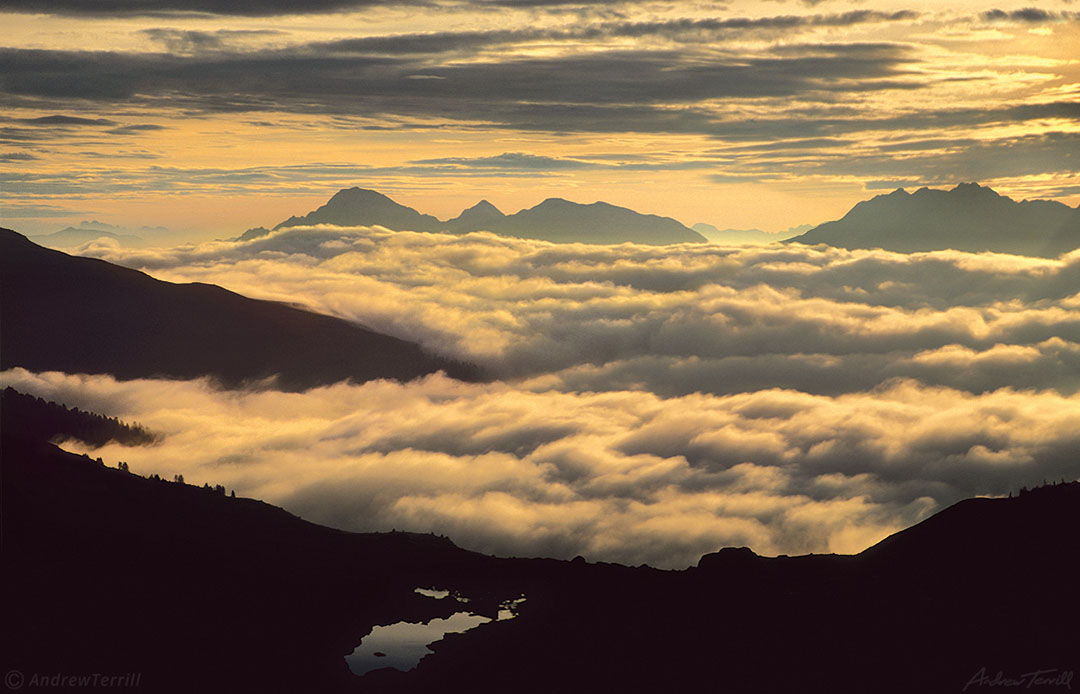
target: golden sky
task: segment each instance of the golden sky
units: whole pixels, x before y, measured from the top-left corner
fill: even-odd
[[[311,210],[343,186],[369,187],[445,220],[484,197],[508,214],[555,195],[584,203],[601,200],[694,223],[774,231],[840,217],[857,201],[894,188],[977,181],[1015,198],[1054,198],[1075,206],[1080,199],[1080,4],[1072,2],[795,2],[573,2],[569,0],[245,0],[6,0],[0,4],[0,134],[0,223],[28,233],[47,232],[90,218],[136,230],[145,225],[204,235],[231,235]]]

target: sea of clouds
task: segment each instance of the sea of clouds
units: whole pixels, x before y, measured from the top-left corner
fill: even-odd
[[[691,244],[669,247],[558,245],[479,234],[460,236],[387,231],[379,228],[293,227],[243,244],[225,241],[172,249],[125,249],[98,243],[80,251],[172,281],[212,282],[249,296],[291,302],[420,342],[434,351],[480,363],[498,378],[492,383],[464,384],[438,374],[410,383],[337,384],[300,393],[219,390],[205,381],[116,381],[110,377],[7,371],[3,382],[40,396],[138,422],[164,437],[149,448],[110,447],[91,454],[128,462],[134,472],[219,484],[280,505],[311,520],[353,530],[403,529],[444,533],[465,547],[505,555],[542,555],[682,567],[723,546],[748,545],[761,554],[857,551],[961,498],[1080,476],[1080,251],[1055,260],[946,251],[911,255],[791,245],[733,248]]]

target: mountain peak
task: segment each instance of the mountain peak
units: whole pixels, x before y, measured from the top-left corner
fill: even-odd
[[[275,229],[304,225],[327,224],[342,226],[381,226],[392,230],[443,233],[464,233],[486,231],[508,236],[557,242],[662,244],[706,241],[703,236],[670,218],[638,213],[630,209],[603,202],[582,204],[555,197],[549,198],[534,207],[507,216],[487,200],[482,200],[453,219],[445,222],[402,205],[377,191],[355,187],[340,190],[327,203],[303,217],[292,217],[278,225]]]
[[[343,189],[334,194],[329,200],[326,205],[346,203],[354,203],[362,201],[384,201],[393,202],[388,196],[371,189],[366,189],[358,187]]]
[[[493,231],[505,219],[505,215],[497,208],[486,200],[482,200],[464,211],[457,217],[446,222],[446,229],[454,233],[468,233],[474,231]]]
[[[706,241],[705,237],[670,218],[638,213],[630,209],[603,202],[583,204],[552,196],[532,208],[523,210],[506,218],[505,230],[511,235],[560,242],[605,243],[627,243],[662,244],[691,242],[698,243]]]
[[[967,183],[961,183],[956,186],[949,192],[954,195],[958,195],[975,199],[983,198],[988,200],[999,198],[1009,199],[1001,195],[989,187],[982,186],[974,181]]]
[[[329,224],[340,226],[368,226],[377,225],[400,231],[406,230],[427,232],[440,231],[443,224],[433,216],[422,214],[411,208],[398,203],[382,193],[369,189],[354,187],[340,190],[331,197],[327,203],[303,217],[292,217],[278,225],[275,229],[300,225]]]
[[[792,240],[802,243],[821,243],[849,249],[878,248],[898,252],[919,252],[950,249],[972,252],[995,252],[1034,256],[1053,257],[1080,246],[1080,213],[1058,201],[1017,202],[975,182],[966,182],[947,190],[923,187],[910,196],[901,189],[858,203],[840,220],[825,223]]]
[[[575,203],[560,197],[552,197],[547,198],[537,205],[529,209],[568,207],[574,206],[579,207],[584,207],[585,205],[579,203]]]
[[[467,212],[472,211],[495,212],[501,215],[502,213],[497,207],[485,199],[483,199],[465,211]]]

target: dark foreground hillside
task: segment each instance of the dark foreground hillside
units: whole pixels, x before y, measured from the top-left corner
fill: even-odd
[[[3,486],[4,626],[0,655],[5,671],[15,669],[28,677],[35,673],[141,673],[140,692],[347,691],[354,680],[343,659],[372,625],[405,618],[445,616],[446,606],[415,594],[412,589],[451,581],[469,588],[477,609],[495,610],[483,589],[472,585],[462,572],[496,576],[490,559],[459,549],[446,539],[409,533],[350,534],[313,525],[263,502],[230,496],[219,490],[133,475],[25,436],[9,425],[11,397],[4,399],[2,435]]]
[[[70,373],[109,373],[121,379],[156,377],[192,378],[209,375],[229,387],[276,376],[280,387],[298,389],[346,380],[363,381],[379,378],[407,380],[440,370],[461,379],[480,379],[478,368],[429,354],[416,344],[369,330],[359,325],[274,302],[253,300],[207,283],[177,284],[157,280],[143,273],[95,259],[76,257],[40,247],[12,230],[0,229],[0,314],[4,324],[0,336],[0,370],[18,366],[34,371],[58,370]]]
[[[140,673],[139,691],[422,692],[962,692],[997,691],[994,678],[1040,678],[1031,691],[1066,692],[1069,674],[1080,668],[1080,608],[1074,589],[1080,561],[1080,483],[1040,488],[1010,499],[966,500],[856,556],[757,557],[750,550],[729,548],[702,558],[699,566],[680,572],[553,560],[496,559],[461,550],[444,538],[406,533],[352,534],[315,526],[267,504],[173,482],[143,479],[2,427],[4,596],[3,668],[21,673]],[[433,600],[413,593],[414,587],[443,587],[469,596],[471,610],[493,616],[499,602],[525,594],[518,617],[444,638],[414,671],[377,670],[357,679],[342,660],[374,625],[444,616],[455,610],[451,600]]]

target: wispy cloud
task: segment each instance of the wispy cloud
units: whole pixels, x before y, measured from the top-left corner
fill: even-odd
[[[250,153],[247,167],[217,155],[261,133],[211,129],[195,135],[197,124],[246,118],[247,128],[274,129],[273,143],[291,139],[291,152],[313,163],[345,149],[354,162],[369,162],[348,144],[407,130],[412,136],[396,162],[381,148],[379,161],[353,167],[368,179],[334,181],[342,185],[443,177],[527,178],[557,175],[598,182],[607,171],[640,183],[653,171],[697,171],[677,183],[788,184],[807,177],[836,186],[890,180],[936,183],[964,179],[1012,183],[1012,190],[1071,190],[1077,165],[1067,153],[1079,114],[1069,63],[1044,33],[1076,31],[1069,11],[1050,8],[988,10],[980,15],[952,5],[933,10],[869,7],[847,11],[759,5],[720,10],[614,2],[590,13],[581,2],[438,2],[395,7],[395,3],[331,0],[300,5],[288,0],[223,5],[215,0],[171,0],[166,4],[132,0],[108,4],[54,1],[34,6],[42,12],[90,13],[56,21],[94,24],[101,16],[180,12],[174,19],[132,18],[131,42],[115,50],[20,47],[17,42],[0,50],[0,102],[27,116],[7,119],[0,137],[11,149],[111,135],[114,149],[137,151],[159,141],[179,169],[193,171],[185,190],[204,192],[197,169],[232,167],[234,182],[254,167],[291,181],[305,164],[283,166],[261,148]],[[282,13],[360,12],[379,9],[360,23],[325,32],[314,19],[297,16],[287,24],[260,19]],[[128,190],[174,191],[158,171],[126,169],[121,178],[141,179]],[[194,162],[175,148],[184,131],[197,139],[225,139]],[[37,192],[42,195],[112,189],[83,180]],[[41,173],[61,177],[77,168],[90,180],[100,172],[64,163]],[[211,29],[199,12],[245,15],[243,21],[222,19]],[[615,135],[626,159],[604,161]],[[258,187],[252,178],[247,193],[287,193],[283,187]],[[311,193],[324,178],[317,174],[293,189]],[[64,157],[108,149],[95,145],[62,150]],[[574,136],[594,146],[561,147]],[[993,34],[992,42],[967,40],[982,33]],[[151,127],[173,131],[155,138]]]

